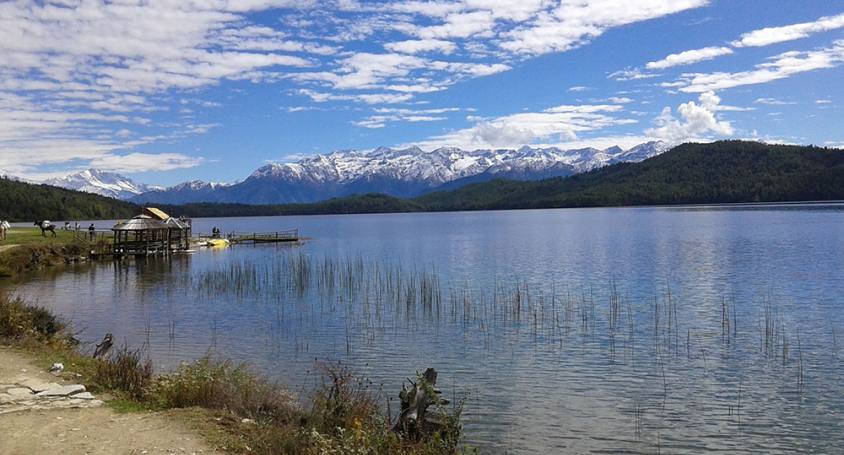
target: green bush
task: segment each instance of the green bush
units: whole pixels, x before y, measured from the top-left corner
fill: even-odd
[[[245,365],[236,365],[228,361],[215,361],[209,355],[191,364],[183,364],[175,373],[159,376],[152,386],[152,397],[159,406],[166,408],[182,408],[196,406],[210,409],[226,411],[239,417],[253,419],[265,422],[287,422],[298,415],[299,411],[295,398],[283,388],[259,378],[250,372]]]
[[[66,328],[66,324],[48,310],[41,307],[27,304],[21,298],[11,298],[3,295],[0,299],[0,338],[14,341],[29,338],[37,340],[50,340]]]
[[[93,380],[104,389],[126,392],[131,398],[140,400],[144,397],[153,377],[153,370],[152,363],[148,358],[144,359],[140,350],[132,350],[125,346],[97,362]]]

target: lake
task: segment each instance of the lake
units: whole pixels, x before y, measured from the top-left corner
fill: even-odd
[[[160,258],[71,266],[35,276],[15,286],[17,292],[71,319],[87,343],[100,339],[107,332],[135,347],[145,344],[157,368],[166,370],[210,352],[242,362],[302,393],[322,381],[316,367],[319,361],[342,361],[395,397],[404,379],[430,366],[439,370],[440,386],[450,399],[468,394],[464,415],[466,442],[488,453],[698,453],[707,450],[735,453],[836,453],[844,450],[844,204],[776,206],[588,209],[412,214],[196,219],[193,231],[272,231],[296,228],[309,239],[302,246],[244,245]]]

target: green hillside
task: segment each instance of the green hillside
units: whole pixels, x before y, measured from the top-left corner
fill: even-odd
[[[497,181],[468,186],[454,191],[434,193],[413,200],[428,210],[470,210],[531,208],[690,204],[711,203],[771,202],[844,199],[844,151],[817,147],[774,145],[740,141],[722,141],[708,144],[684,144],[658,156],[639,163],[622,163],[567,178],[558,178],[534,182]]]
[[[182,215],[193,217],[267,216],[290,215],[346,214],[375,213],[388,213],[421,211],[425,209],[414,202],[382,194],[366,194],[340,198],[331,199],[321,202],[297,204],[265,205],[232,204],[224,203],[199,203],[180,205],[158,205],[165,211],[175,216]]]
[[[0,178],[0,219],[17,222],[23,221],[48,220],[77,220],[126,218],[137,214],[139,210],[137,205],[97,195],[69,190],[51,186],[26,183]]]

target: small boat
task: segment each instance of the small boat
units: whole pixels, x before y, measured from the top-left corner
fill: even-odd
[[[227,239],[211,239],[207,241],[207,246],[212,248],[219,247],[226,247],[230,245],[230,241]]]

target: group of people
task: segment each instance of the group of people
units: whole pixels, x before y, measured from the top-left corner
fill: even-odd
[[[0,220],[0,242],[7,239],[8,230],[11,228],[10,222],[4,220]],[[62,229],[68,231],[73,230],[79,232],[82,227],[77,220],[71,228],[71,222],[64,222]],[[35,224],[42,228],[42,235],[45,230],[54,230],[51,227],[52,223],[48,221],[36,221]],[[96,236],[96,228],[93,222],[87,229],[90,240],[95,240]]]
[[[62,229],[66,231],[72,230],[77,232],[81,230],[82,226],[78,221],[74,221],[73,227],[71,223],[66,220]],[[94,240],[96,228],[93,222],[87,229],[91,240]]]

